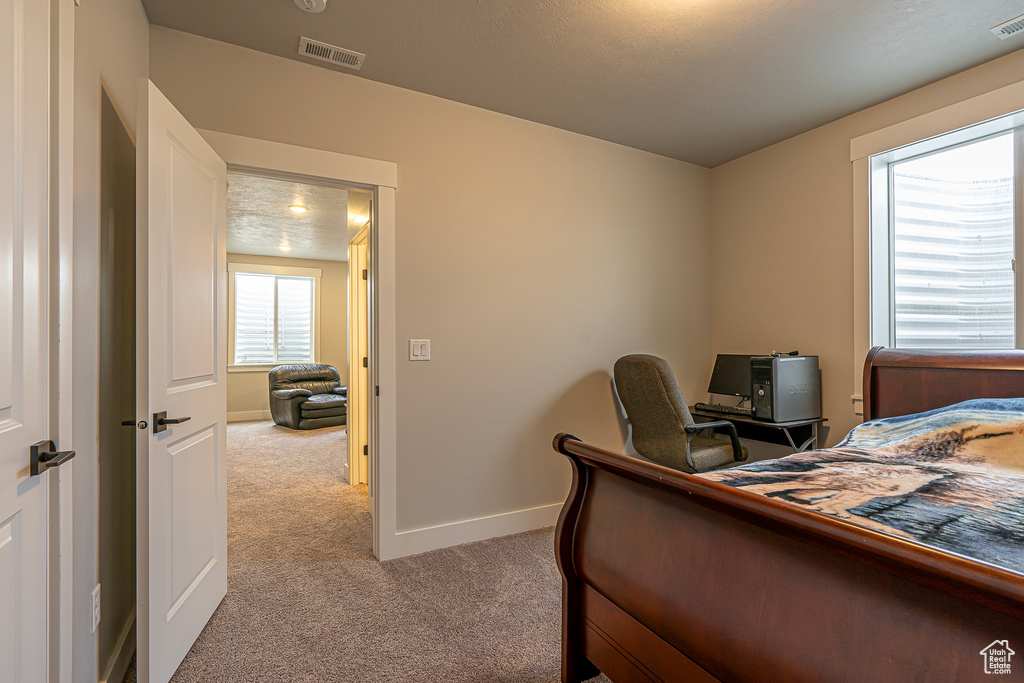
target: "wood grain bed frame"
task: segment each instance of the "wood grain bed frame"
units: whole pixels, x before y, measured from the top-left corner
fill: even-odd
[[[987,680],[980,651],[995,640],[1006,640],[1020,654],[1010,659],[1015,677],[1024,672],[1024,575],[891,536],[785,503],[582,443],[572,435],[558,434],[553,445],[573,463],[573,484],[556,529],[555,548],[563,585],[562,681],[583,681],[601,671],[614,681],[954,681]],[[865,419],[913,413],[977,397],[1024,397],[1024,351],[962,354],[912,352],[874,348],[866,359],[864,375]]]

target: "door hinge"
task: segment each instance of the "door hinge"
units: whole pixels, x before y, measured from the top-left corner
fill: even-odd
[[[363,449],[363,455],[367,455],[368,457],[368,445],[366,444],[364,444]]]
[[[379,397],[379,386],[376,386],[375,389],[375,395]]]
[[[364,368],[368,368],[368,357],[363,357],[362,361],[362,365]]]
[[[362,279],[367,280],[368,280],[368,273],[367,269],[363,269],[362,272]]]

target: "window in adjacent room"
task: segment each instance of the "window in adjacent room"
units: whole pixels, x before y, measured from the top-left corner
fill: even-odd
[[[231,310],[233,323],[231,327],[231,357],[233,365],[269,365],[315,362],[315,338],[317,289],[320,273],[318,269],[267,267],[233,263],[229,265]]]
[[[1017,320],[1024,320],[1015,291],[1015,201],[1022,179],[1015,169],[1015,154],[1020,155],[1021,129],[1008,128],[994,132],[988,126],[984,133],[961,131],[872,157],[872,319],[874,343],[905,348],[986,349],[1013,348],[1017,345]]]

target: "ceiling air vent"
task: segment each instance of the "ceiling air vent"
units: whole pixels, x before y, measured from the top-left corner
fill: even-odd
[[[358,70],[360,69],[365,58],[365,54],[360,53],[302,37],[299,44],[298,54],[304,56]]]
[[[1024,31],[1024,14],[1016,18],[992,28],[991,31],[1002,40],[1004,40],[1023,31]]]

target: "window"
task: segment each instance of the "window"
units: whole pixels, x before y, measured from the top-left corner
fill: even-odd
[[[1014,348],[1014,290],[1013,265],[1014,241],[1013,134],[1008,133],[890,164],[892,217],[894,341],[897,347]]]
[[[1000,127],[997,122],[936,137],[871,157],[871,223],[872,343],[905,348],[990,349],[1013,348],[1023,341],[1016,329],[1024,319],[1016,292],[1015,202],[1023,179],[1015,170],[1015,157],[1020,155],[1022,128],[1013,128],[1010,117]]]
[[[233,366],[315,362],[319,270],[238,264],[229,264],[231,310],[232,316],[230,328]]]

